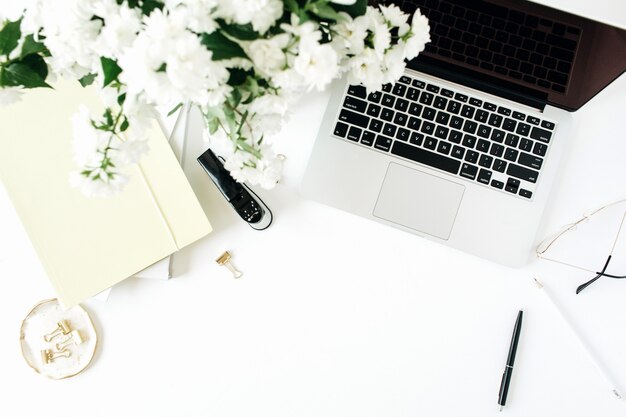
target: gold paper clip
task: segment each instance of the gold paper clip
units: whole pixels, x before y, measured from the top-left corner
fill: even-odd
[[[41,351],[41,357],[44,364],[48,364],[52,362],[56,359],[60,357],[63,357],[68,358],[71,356],[71,352],[68,350],[64,350],[56,352],[49,349],[46,349]]]
[[[77,330],[74,330],[70,332],[68,336],[65,340],[58,343],[56,345],[57,350],[62,351],[72,344],[76,345],[80,345],[81,344],[85,341]]]
[[[220,265],[224,266],[229,269],[232,273],[234,278],[240,278],[243,274],[243,273],[239,271],[234,267],[230,261],[231,257],[230,252],[226,251],[215,261]]]
[[[66,335],[70,333],[71,329],[68,324],[66,320],[62,320],[57,323],[57,328],[53,331],[50,333],[43,336],[44,340],[47,342],[49,342],[56,337],[62,335]]]

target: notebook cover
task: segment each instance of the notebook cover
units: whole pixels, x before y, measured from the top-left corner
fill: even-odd
[[[150,152],[141,160],[140,166],[130,167],[131,178],[121,194],[108,198],[87,198],[69,183],[69,173],[77,169],[73,159],[71,118],[81,104],[85,104],[97,114],[101,114],[103,106],[94,90],[82,88],[76,81],[61,81],[55,85],[56,90],[42,89],[29,91],[19,103],[0,109],[0,177],[63,305],[69,308],[149,266],[209,233],[211,227],[163,133],[156,122],[149,135]]]

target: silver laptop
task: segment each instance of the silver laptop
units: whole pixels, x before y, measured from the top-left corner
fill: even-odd
[[[335,86],[318,134],[302,184],[302,193],[306,197],[509,266],[525,265],[533,249],[536,233],[558,171],[559,161],[568,144],[571,113],[579,108],[626,70],[626,31],[527,1],[466,1],[413,0],[377,3],[394,3],[410,14],[418,8],[430,19],[432,41],[418,58],[408,63],[404,76],[394,85],[385,85],[381,91],[368,92],[363,87],[339,83]]]

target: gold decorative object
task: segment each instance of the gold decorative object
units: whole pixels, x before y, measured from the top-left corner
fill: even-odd
[[[215,261],[220,265],[224,266],[230,270],[233,275],[234,278],[240,278],[243,274],[243,273],[239,271],[234,267],[230,261],[231,259],[231,254],[227,251],[226,251]]]
[[[70,333],[71,329],[69,325],[66,320],[62,320],[57,323],[57,328],[53,331],[43,336],[44,340],[47,342],[49,342],[56,337],[62,335],[66,335]]]
[[[58,343],[56,345],[57,350],[61,351],[64,350],[71,345],[79,345],[83,343],[84,343],[84,341],[81,335],[77,330],[74,330],[70,332],[68,336],[65,340]]]
[[[71,352],[70,351],[65,349],[60,351],[53,351],[49,349],[46,349],[41,351],[41,355],[42,361],[44,364],[48,364],[52,363],[56,359],[61,357],[65,358],[69,358],[71,356]]]
[[[66,309],[55,298],[41,302],[34,307],[22,321],[20,332],[20,340],[22,355],[29,366],[38,373],[50,379],[62,379],[74,376],[86,369],[94,357],[98,342],[96,330],[88,313],[79,305]],[[56,324],[57,328],[52,333],[46,333]],[[57,340],[58,335],[66,335]],[[43,337],[44,333],[47,337]]]

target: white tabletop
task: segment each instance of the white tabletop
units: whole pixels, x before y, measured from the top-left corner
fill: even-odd
[[[268,231],[256,232],[240,221],[193,159],[204,144],[188,144],[189,178],[213,224],[214,233],[174,256],[175,278],[168,281],[129,279],[114,287],[107,302],[92,300],[83,305],[93,316],[101,341],[94,363],[81,375],[62,381],[49,381],[31,371],[21,358],[18,336],[21,320],[38,301],[55,295],[5,192],[0,188],[0,370],[0,415],[93,416],[229,416],[238,417],[495,416],[497,395],[516,312],[522,307],[526,314],[505,415],[513,416],[617,417],[626,415],[626,400],[615,400],[578,343],[531,281],[533,275],[543,279],[626,393],[626,282],[603,279],[578,296],[573,291],[588,275],[538,260],[519,270],[511,270],[419,238],[301,198],[297,191],[329,93],[325,93],[306,95],[278,139],[278,149],[287,156],[284,180],[275,190],[260,193],[276,214],[275,223]],[[574,115],[576,125],[541,235],[550,232],[589,208],[626,195],[626,136],[624,132],[626,77],[622,76]],[[246,274],[237,281],[213,260],[226,249],[232,251],[234,264]]]

